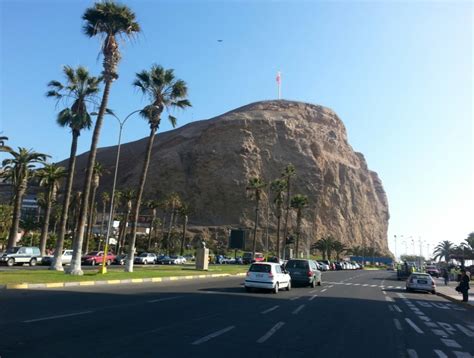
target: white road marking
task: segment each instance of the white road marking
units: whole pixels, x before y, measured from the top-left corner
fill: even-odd
[[[290,298],[291,302],[292,301],[296,300],[300,298],[300,296],[298,296]]]
[[[41,321],[56,319],[81,315],[93,313],[95,311],[81,311],[83,312],[78,312],[74,313],[59,315],[52,316],[40,318],[28,320],[23,321],[23,323],[29,323]]]
[[[469,337],[474,337],[474,332],[473,332],[469,330],[463,326],[459,324],[455,324],[458,329],[460,330]]]
[[[418,356],[415,350],[411,349],[407,349],[408,356],[411,358],[418,358]]]
[[[408,318],[405,318],[405,320],[416,332],[420,334],[424,334],[424,332],[412,321]]]
[[[445,353],[440,350],[434,350],[434,351],[439,358],[448,358],[448,357]]]
[[[257,340],[257,343],[263,343],[268,339],[279,329],[286,323],[283,322],[279,322],[271,328],[268,332]]]
[[[432,307],[430,303],[422,301],[416,301],[416,304],[417,302],[420,306],[430,308]]]
[[[453,348],[461,348],[461,346],[455,341],[451,339],[446,339],[442,338],[441,341],[447,346]]]
[[[389,296],[385,296],[385,300],[389,302],[394,302],[394,300]]]
[[[386,291],[382,291],[384,295],[387,295]]]
[[[329,286],[327,287],[330,288],[334,287],[335,286],[331,285]]]
[[[313,293],[317,292],[317,290],[313,290],[308,292],[311,294],[315,294]]]
[[[327,291],[327,289],[323,289],[323,290],[320,291],[323,292]]]
[[[395,325],[397,329],[401,331],[402,329],[402,327],[400,321],[398,319],[394,318],[393,320]]]
[[[319,296],[315,294],[316,295],[314,295],[309,298],[309,301],[311,301],[317,297]]]
[[[202,343],[206,342],[227,332],[235,328],[235,326],[230,326],[223,329],[210,334],[193,342],[192,345],[198,345]]]
[[[354,286],[360,286],[360,284],[356,283],[355,282]]]
[[[149,303],[153,303],[166,301],[175,299],[183,297],[181,296],[172,296],[174,297],[169,297],[157,299],[146,301]],[[208,292],[210,292],[209,290]]]
[[[278,307],[279,309],[279,305],[275,305],[277,306],[274,306],[268,309],[261,312],[261,314],[266,314],[277,309]]]
[[[429,322],[432,320],[426,316],[420,316],[419,318],[424,321],[426,322],[424,323]]]
[[[443,330],[439,329],[432,329],[432,331],[435,335],[440,336],[444,338],[447,338],[448,336]]]
[[[474,324],[471,325],[471,324],[466,325],[472,330],[474,330]]]
[[[305,305],[303,304],[301,305],[295,309],[292,313],[293,314],[297,314],[303,309]]]
[[[447,323],[441,322],[437,322],[439,325],[451,334],[455,334],[456,333],[456,329],[449,324]]]
[[[442,304],[436,303],[432,303],[433,306],[437,308],[444,309],[450,309],[450,308]]]
[[[377,287],[377,285],[370,285],[370,287]]]
[[[454,355],[455,353],[456,358],[472,358],[472,355],[470,353],[466,352],[453,351]]]
[[[394,310],[392,306],[393,305],[390,305],[388,306],[390,311],[393,312]]]
[[[399,306],[394,304],[393,306],[396,311],[400,313],[402,313],[402,311],[399,307]]]
[[[364,284],[361,286],[366,287],[368,286],[368,284]]]
[[[400,298],[405,299],[407,298],[401,293],[396,293]]]
[[[399,289],[402,289],[402,286],[398,286],[395,288]]]
[[[432,322],[425,322],[425,325],[430,326],[428,327],[438,328],[438,325],[436,323]]]
[[[392,286],[388,286],[389,289],[395,288]]]

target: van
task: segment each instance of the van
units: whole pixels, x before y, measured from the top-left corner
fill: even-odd
[[[30,266],[34,266],[38,263],[41,263],[42,259],[40,251],[38,247],[14,247],[9,249],[0,256],[0,263],[5,264],[11,267],[16,264],[29,263]]]

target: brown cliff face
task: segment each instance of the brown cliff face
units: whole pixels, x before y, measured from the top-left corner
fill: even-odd
[[[310,203],[303,213],[304,242],[308,244],[329,233],[349,246],[361,245],[374,246],[388,254],[387,233],[389,214],[387,198],[377,173],[370,171],[362,154],[353,151],[347,140],[346,130],[342,122],[332,110],[321,106],[281,100],[253,103],[211,119],[191,123],[175,130],[158,135],[155,141],[145,194],[151,197],[159,193],[166,194],[177,192],[195,210],[189,219],[191,225],[206,227],[213,226],[253,227],[254,213],[254,203],[246,192],[246,185],[251,177],[260,176],[267,182],[277,178],[288,163],[293,163],[297,172],[293,187],[292,194],[300,193],[308,196]],[[122,155],[119,168],[118,189],[137,185],[142,166],[146,139],[122,145]],[[98,150],[97,160],[112,172],[115,162],[116,146]],[[275,237],[276,219],[272,203],[270,213],[270,236]],[[110,191],[113,177],[109,174],[101,180],[101,190]],[[261,205],[261,230],[266,226],[266,198]],[[78,158],[77,173],[81,173],[88,156],[84,154]],[[295,226],[295,212],[290,225]]]

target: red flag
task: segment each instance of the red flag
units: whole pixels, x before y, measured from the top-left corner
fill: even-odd
[[[279,70],[277,73],[276,80],[276,81],[279,85],[281,82],[281,75]]]

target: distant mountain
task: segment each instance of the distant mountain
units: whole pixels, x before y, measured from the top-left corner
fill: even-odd
[[[291,101],[279,100],[252,103],[211,119],[194,122],[177,129],[156,135],[145,195],[151,197],[158,193],[164,195],[174,192],[178,192],[195,211],[189,218],[190,225],[202,227],[253,227],[254,205],[246,191],[246,186],[250,178],[259,176],[268,181],[278,178],[286,165],[291,162],[296,168],[297,173],[292,192],[307,195],[310,201],[309,207],[304,210],[304,241],[308,244],[329,233],[349,246],[358,245],[373,246],[388,254],[387,233],[389,214],[387,198],[378,174],[369,170],[363,155],[354,151],[348,142],[344,124],[332,110],[321,106]],[[123,145],[119,169],[118,188],[136,186],[140,175],[147,138]],[[111,191],[113,168],[115,164],[116,147],[99,148],[97,158],[111,173],[101,179],[101,190]],[[88,153],[78,156],[76,186],[80,188]],[[262,232],[267,223],[266,198],[260,211],[260,220]],[[270,235],[275,237],[276,219],[273,209],[269,211]],[[290,223],[295,224],[294,212]]]

